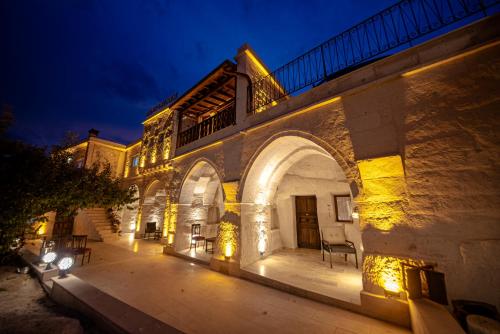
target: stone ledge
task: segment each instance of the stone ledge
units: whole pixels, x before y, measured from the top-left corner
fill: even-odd
[[[411,325],[412,329],[415,334],[430,334],[437,333],[460,334],[465,334],[465,333],[457,322],[443,305],[438,304],[428,299],[421,299],[409,300],[409,307],[411,318]]]
[[[410,328],[410,314],[408,308],[408,303],[404,300],[393,298],[386,298],[386,297],[370,293],[366,291],[361,291],[360,295],[361,299],[361,303],[362,313],[369,316],[386,321],[405,327]]]
[[[20,254],[24,262],[29,265],[32,270],[39,279],[43,283],[58,275],[58,269],[54,263],[53,265],[53,269],[45,270],[45,266],[40,266],[36,263],[39,261],[39,256],[36,255],[29,250],[23,249]]]
[[[182,333],[182,332],[109,295],[73,275],[68,275],[64,278],[52,278],[53,284],[52,290],[50,295],[53,300],[60,304],[80,312],[96,322],[99,327],[107,333]]]

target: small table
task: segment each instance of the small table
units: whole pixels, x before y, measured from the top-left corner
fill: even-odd
[[[210,237],[205,239],[205,252],[208,253],[212,253],[213,255],[214,249],[214,245],[216,241],[216,237]],[[208,249],[208,244],[210,243],[211,245],[210,249]]]

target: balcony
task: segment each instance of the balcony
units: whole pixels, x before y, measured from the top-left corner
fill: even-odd
[[[236,124],[236,112],[235,108],[236,86],[236,65],[227,59],[205,77],[197,84],[188,91],[173,104],[171,108],[178,112],[178,124],[177,149],[214,133],[232,125]]]
[[[177,147],[181,147],[220,130],[229,126],[236,124],[236,111],[234,101],[228,107],[220,111],[214,115],[198,123],[179,133],[179,135],[177,143]]]

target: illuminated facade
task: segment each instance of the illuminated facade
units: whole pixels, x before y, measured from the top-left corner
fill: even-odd
[[[492,17],[372,63],[297,95],[279,99],[265,107],[250,111],[248,94],[267,95],[267,91],[251,92],[249,84],[270,73],[253,50],[244,45],[232,61],[226,60],[187,92],[148,116],[144,122],[144,136],[128,146],[101,142],[101,148],[110,150],[116,176],[124,178],[124,185],[138,188],[139,201],[133,211],[123,213],[122,229],[132,231],[140,239],[149,221],[161,230],[166,253],[189,256],[191,224],[201,224],[204,237],[214,239],[213,254],[204,259],[213,269],[239,276],[245,267],[284,248],[300,248],[303,236],[297,231],[298,197],[314,197],[318,227],[341,226],[358,251],[362,291],[358,291],[363,312],[399,323],[408,322],[404,299],[385,300],[384,291],[403,291],[401,263],[419,265],[430,264],[445,275],[449,299],[474,299],[500,305],[498,268],[500,244],[498,189],[500,159],[497,134],[500,125],[498,67],[500,56],[499,27]],[[352,199],[353,222],[339,222],[333,195],[350,195]],[[81,148],[103,140],[91,137]],[[354,267],[354,258],[349,256],[349,264]],[[282,87],[276,79],[272,84]]]

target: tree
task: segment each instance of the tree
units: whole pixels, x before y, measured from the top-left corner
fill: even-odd
[[[43,219],[45,212],[56,211],[58,215],[69,217],[74,216],[78,210],[91,207],[119,207],[134,202],[134,190],[123,188],[120,180],[112,178],[109,165],[100,169],[97,165],[90,168],[78,168],[70,152],[60,147],[49,154],[45,149],[21,142],[8,139],[4,131],[0,131],[0,259],[11,252],[11,246],[17,238],[23,238],[24,233],[33,226],[34,220]]]

